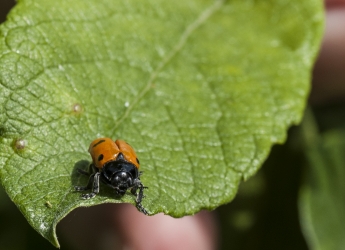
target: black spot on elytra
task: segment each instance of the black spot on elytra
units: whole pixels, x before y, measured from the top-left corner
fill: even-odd
[[[95,145],[94,143],[93,148],[104,142],[105,142],[105,140],[102,140],[98,141]]]
[[[140,164],[139,160],[140,159],[136,158],[137,163]]]
[[[98,161],[99,161],[103,160],[104,156],[105,155],[101,154],[98,156]]]

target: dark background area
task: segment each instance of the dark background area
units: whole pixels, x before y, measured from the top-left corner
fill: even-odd
[[[6,19],[7,14],[10,10],[15,4],[15,1],[13,0],[0,0],[0,23],[3,23]]]

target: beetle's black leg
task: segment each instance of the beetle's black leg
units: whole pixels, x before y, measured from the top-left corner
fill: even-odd
[[[144,207],[143,207],[141,203],[137,203],[136,206],[139,211],[146,215],[148,215],[148,213]]]
[[[142,183],[140,183],[139,190],[136,200],[136,206],[140,212],[145,213],[143,214],[148,215],[148,213],[144,207],[142,206],[141,202],[144,196],[143,193],[144,188],[148,188],[142,185]]]
[[[136,180],[133,187],[130,189],[132,190],[130,190],[133,195],[137,196],[136,202],[141,202],[142,198],[146,197],[145,196],[143,193],[143,190],[149,188],[144,186],[143,185],[139,180]],[[137,189],[139,189],[139,193],[138,194],[136,193]]]
[[[88,190],[92,188],[92,185],[94,181],[94,175],[96,174],[92,174],[91,176],[90,174],[89,180],[87,186],[74,186],[75,190],[78,191],[83,191]]]
[[[142,200],[144,196],[143,192],[144,188],[148,188],[146,187],[144,187],[140,182],[139,190],[136,200],[137,203],[141,203]]]
[[[92,188],[92,184],[94,180],[94,176],[97,171],[98,173],[98,169],[91,163],[88,168],[88,171],[86,171],[82,169],[78,168],[77,170],[80,174],[84,174],[85,175],[90,176],[89,179],[87,186],[76,186],[74,187],[76,191],[82,191],[87,190]]]
[[[142,206],[141,202],[144,197],[143,190],[148,187],[144,187],[142,183],[137,179],[135,182],[134,186],[131,189],[131,193],[134,195],[136,195],[136,206],[140,212],[145,213],[143,214],[148,215],[148,213],[144,207]],[[138,188],[139,190],[138,195],[136,192]]]
[[[96,173],[95,173],[93,177],[93,181],[92,192],[90,193],[81,195],[82,198],[85,199],[90,199],[96,196],[99,192],[99,185],[100,173],[98,172]]]

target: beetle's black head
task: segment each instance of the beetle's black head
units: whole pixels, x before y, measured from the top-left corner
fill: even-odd
[[[127,189],[131,188],[134,184],[134,180],[139,177],[139,173],[137,168],[131,163],[125,160],[122,153],[120,153],[116,160],[106,163],[102,169],[101,176],[102,180],[110,186],[112,186],[116,191],[118,195],[124,195]]]
[[[133,181],[132,177],[130,173],[125,171],[121,171],[114,174],[111,179],[111,185],[116,188],[118,194],[120,195],[124,195],[127,189],[133,186]]]

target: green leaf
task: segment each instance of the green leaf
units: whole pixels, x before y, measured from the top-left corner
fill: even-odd
[[[136,149],[144,172],[141,180],[148,188],[143,204],[150,214],[161,212],[177,217],[198,212],[202,209],[212,209],[231,200],[235,195],[240,181],[254,175],[268,154],[271,145],[285,141],[287,127],[300,121],[309,88],[310,70],[320,43],[323,21],[321,0],[306,0],[297,2],[240,0],[236,1],[208,0],[175,1],[151,0],[146,1],[68,0],[20,0],[0,29],[0,135],[0,180],[9,195],[33,227],[56,246],[55,226],[68,212],[77,207],[109,202],[134,202],[134,197],[129,194],[120,199],[115,199],[112,191],[102,186],[100,195],[89,201],[80,200],[79,193],[73,192],[73,185],[87,184],[87,177],[77,175],[76,167],[86,168],[90,159],[86,149],[92,140],[102,136],[125,139]]]
[[[345,204],[345,184],[344,180],[345,172],[345,130],[336,130],[325,133],[322,137],[318,137],[310,146],[308,153],[308,164],[309,162],[308,174],[300,194],[300,212],[302,224],[307,241],[311,249],[318,250],[332,250],[343,249],[345,244],[345,224],[344,226],[345,216],[344,210]]]

